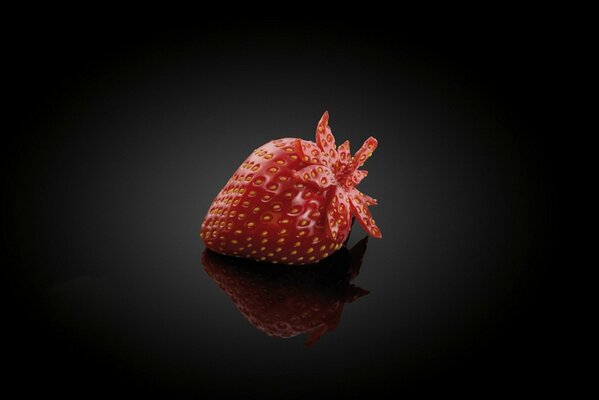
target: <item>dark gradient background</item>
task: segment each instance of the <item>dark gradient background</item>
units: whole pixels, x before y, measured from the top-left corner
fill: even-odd
[[[24,394],[40,389],[70,397],[98,393],[191,395],[232,395],[310,397],[344,397],[415,392],[535,393],[558,389],[561,349],[553,295],[557,201],[553,185],[552,140],[537,122],[547,118],[543,105],[548,99],[545,45],[534,30],[512,25],[509,33],[479,27],[474,31],[402,34],[392,29],[269,23],[258,27],[230,24],[215,28],[167,30],[61,25],[23,32],[11,50],[14,118],[19,124],[4,150],[6,200],[4,240],[8,245],[8,348],[9,380]],[[346,307],[338,328],[307,349],[301,336],[283,341],[265,336],[246,321],[202,268],[199,227],[212,199],[251,150],[278,136],[313,140],[316,122],[329,109],[333,131],[339,143],[349,138],[355,151],[370,134],[381,144],[366,166],[370,174],[359,187],[380,201],[372,211],[383,233],[383,240],[371,240],[357,283],[371,294]],[[352,234],[352,243],[365,235],[358,227]]]

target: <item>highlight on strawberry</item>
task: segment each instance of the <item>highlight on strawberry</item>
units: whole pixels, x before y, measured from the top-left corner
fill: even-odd
[[[315,142],[294,138],[273,140],[254,150],[241,165],[214,199],[202,224],[200,236],[208,248],[218,253],[275,263],[292,264],[312,264],[324,259],[339,249],[349,236],[353,216],[370,236],[380,239],[381,233],[369,211],[369,206],[378,204],[375,199],[359,191],[356,187],[367,175],[367,171],[359,169],[372,154],[378,145],[376,138],[369,137],[355,154],[351,157],[349,140],[337,147],[329,124],[329,113],[325,112],[317,125]]]
[[[218,254],[206,248],[203,254],[202,262],[207,273],[232,301],[241,313],[251,324],[264,333],[270,336],[284,339],[307,333],[306,346],[314,344],[322,335],[333,330],[338,326],[344,306],[370,293],[350,283],[358,275],[366,249],[368,237],[364,237],[350,251],[344,246],[332,256],[316,264],[308,266],[283,268],[270,264]]]

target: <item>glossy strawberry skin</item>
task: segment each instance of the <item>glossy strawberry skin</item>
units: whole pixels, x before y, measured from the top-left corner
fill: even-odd
[[[305,333],[309,335],[305,343],[309,346],[318,340],[323,334],[336,328],[340,320],[344,305],[366,295],[369,292],[350,283],[358,274],[367,243],[366,237],[350,251],[343,247],[332,256],[312,266],[282,268],[268,264],[221,255],[206,249],[202,257],[202,262],[207,273],[230,298],[245,318],[259,330],[270,336],[281,338],[290,338]]]
[[[357,170],[372,153],[377,141],[371,137],[353,158],[350,154],[348,141],[337,148],[328,123],[328,113],[324,114],[317,127],[317,143],[294,138],[279,139],[267,143],[254,151],[240,166],[214,200],[202,225],[201,236],[208,248],[219,253],[284,264],[311,264],[327,257],[340,247],[349,235],[351,216],[355,215],[361,224],[372,236],[380,237],[380,232],[368,212],[368,205],[376,204],[375,200],[357,191],[355,187],[367,172]]]

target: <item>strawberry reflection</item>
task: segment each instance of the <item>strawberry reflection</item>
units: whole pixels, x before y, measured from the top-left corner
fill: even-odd
[[[345,304],[364,296],[370,292],[349,283],[358,275],[367,246],[367,236],[350,249],[343,247],[331,256],[316,264],[294,267],[277,264],[263,263],[221,255],[206,249],[202,256],[202,262],[208,274],[229,297],[248,321],[258,329],[270,336],[281,338],[288,338],[307,333],[306,347],[312,345],[324,334],[335,329],[338,324]]]

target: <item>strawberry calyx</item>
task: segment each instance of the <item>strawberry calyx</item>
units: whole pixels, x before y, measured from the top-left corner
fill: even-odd
[[[316,134],[316,143],[300,141],[304,161],[312,163],[297,172],[300,178],[321,188],[329,190],[327,209],[327,235],[332,239],[337,239],[338,232],[344,232],[353,214],[367,234],[380,239],[382,235],[367,207],[378,204],[376,200],[369,196],[362,193],[355,188],[367,175],[368,171],[359,169],[373,153],[379,142],[373,137],[369,137],[355,154],[351,156],[350,145],[347,140],[337,147],[329,124],[329,114],[326,110],[317,125]]]

